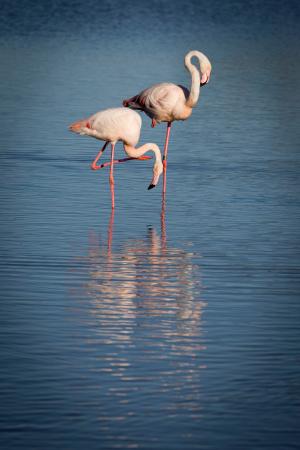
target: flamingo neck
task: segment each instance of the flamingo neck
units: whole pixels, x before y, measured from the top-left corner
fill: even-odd
[[[211,71],[211,65],[207,57],[202,53],[196,50],[194,50],[187,53],[185,57],[185,66],[190,73],[191,73],[192,81],[191,87],[190,94],[186,102],[187,106],[194,107],[199,99],[200,91],[200,79],[201,81],[200,75],[204,74],[207,70]],[[200,74],[196,67],[192,64],[191,60],[194,56],[198,59],[200,67]]]
[[[186,105],[191,108],[195,106],[198,101],[200,93],[200,74],[196,67],[192,64],[191,60],[193,56],[197,56],[194,52],[190,52],[186,55],[185,60],[185,66],[190,73],[191,75],[191,84],[190,93],[188,98],[186,102]]]
[[[126,153],[131,157],[137,158],[143,155],[148,151],[152,151],[155,155],[155,162],[158,163],[162,163],[161,153],[158,146],[156,144],[152,143],[147,143],[138,148],[136,148],[128,144],[124,143],[124,148]]]

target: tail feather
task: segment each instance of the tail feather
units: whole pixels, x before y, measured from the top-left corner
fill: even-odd
[[[141,110],[142,108],[142,106],[138,101],[139,96],[134,96],[134,97],[127,99],[126,98],[123,102],[123,106],[126,107],[128,107],[132,109]]]
[[[82,120],[75,122],[69,126],[69,130],[74,132],[76,133],[80,133],[83,129],[84,128],[90,128],[90,125],[87,119],[83,119],[85,120]]]

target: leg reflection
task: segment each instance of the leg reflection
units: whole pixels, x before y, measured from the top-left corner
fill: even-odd
[[[165,252],[167,248],[167,244],[166,225],[165,221],[166,203],[166,199],[165,194],[163,194],[162,199],[161,219],[161,246],[162,252]]]
[[[112,209],[111,212],[108,228],[107,237],[107,256],[109,257],[111,256],[112,246],[113,234],[114,216],[114,209]]]

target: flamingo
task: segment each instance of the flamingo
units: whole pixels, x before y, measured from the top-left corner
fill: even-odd
[[[171,126],[172,122],[176,120],[185,120],[192,114],[192,110],[198,102],[200,91],[200,87],[209,82],[211,72],[212,68],[209,59],[202,53],[196,50],[188,52],[185,56],[184,62],[186,69],[190,72],[192,80],[190,90],[183,86],[165,82],[153,85],[134,96],[123,101],[123,106],[136,110],[143,110],[152,120],[152,127],[155,127],[157,123],[163,122],[167,122],[167,128],[164,148],[163,165],[163,192],[165,195],[166,189],[167,155]],[[191,61],[194,56],[198,59],[200,67],[200,74],[196,67]]]
[[[144,160],[149,158],[149,156],[142,156],[148,151],[153,151],[155,158],[153,169],[153,176],[148,189],[154,188],[158,182],[160,176],[163,171],[163,167],[160,149],[155,143],[147,143],[138,148],[135,148],[139,140],[142,121],[140,115],[134,111],[122,107],[118,108],[112,108],[98,112],[86,119],[78,121],[70,125],[69,130],[82,135],[90,136],[106,142],[97,155],[91,165],[91,169],[96,170],[100,169],[108,165],[110,166],[110,175],[109,179],[111,192],[112,210],[115,206],[114,195],[114,181],[113,172],[114,164],[134,159]],[[119,160],[114,160],[114,155],[115,145],[117,141],[122,141],[125,151],[129,157]],[[96,165],[109,142],[111,145],[111,162],[100,165]]]

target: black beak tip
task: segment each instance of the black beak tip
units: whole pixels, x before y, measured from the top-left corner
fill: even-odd
[[[148,190],[152,189],[156,186],[154,184],[150,184],[148,188]]]

